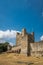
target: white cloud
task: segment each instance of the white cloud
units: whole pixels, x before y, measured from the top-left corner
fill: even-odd
[[[0,39],[0,43],[5,43],[6,41],[2,39]]]
[[[20,33],[19,31],[11,30],[12,31],[8,30],[4,31],[0,30],[0,39],[3,38],[15,38],[18,31]]]
[[[14,44],[15,43],[9,42],[12,47]]]
[[[43,40],[43,34],[40,38],[40,40]]]
[[[21,33],[19,31],[13,30],[8,30],[4,31],[0,30],[0,43],[9,42],[11,44],[9,45],[14,45],[15,43],[16,36],[17,32]]]

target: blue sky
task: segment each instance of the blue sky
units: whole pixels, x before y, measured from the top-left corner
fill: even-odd
[[[43,36],[43,0],[0,0],[0,30],[4,31],[7,30],[12,30],[21,31],[22,28],[26,28],[27,32],[31,32],[34,31],[35,33],[35,40],[38,41],[39,41],[41,36]],[[15,42],[14,40],[16,39],[12,40]]]

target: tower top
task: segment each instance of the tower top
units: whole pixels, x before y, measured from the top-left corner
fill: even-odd
[[[24,29],[23,27],[22,31],[26,31],[25,27]]]
[[[23,37],[26,33],[26,29],[24,29],[26,28],[22,29],[22,35]]]

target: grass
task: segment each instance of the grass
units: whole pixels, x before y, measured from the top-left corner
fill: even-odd
[[[25,55],[21,54],[8,53],[2,53],[4,54],[0,54],[0,65],[43,65],[43,57],[35,58],[37,57],[26,57]]]

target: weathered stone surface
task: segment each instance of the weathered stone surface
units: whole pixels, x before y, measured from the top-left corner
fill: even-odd
[[[26,31],[26,29],[23,29],[21,33],[17,33],[16,40],[16,45],[19,46],[20,44],[21,48],[21,53],[28,55],[30,55],[30,42],[34,42],[34,33],[28,34]]]
[[[33,32],[30,34],[26,32],[26,29],[23,29],[21,33],[17,33],[16,38],[16,48],[14,48],[12,49],[17,51],[22,50],[19,52],[26,55],[27,56],[31,56],[29,55],[34,56],[43,56],[43,42],[35,42],[34,39],[34,32]]]
[[[36,43],[30,43],[31,49],[31,55],[34,56],[43,56],[43,41],[42,43],[38,42],[34,42]]]

